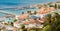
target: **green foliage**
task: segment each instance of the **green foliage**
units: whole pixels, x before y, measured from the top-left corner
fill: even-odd
[[[34,12],[35,16],[37,12],[35,10]]]
[[[16,19],[14,19],[14,22],[19,21]]]
[[[48,25],[44,27],[42,31],[52,31],[51,28],[52,28],[51,25]]]
[[[23,31],[27,31],[26,27],[24,30],[23,28]]]
[[[42,31],[42,28],[36,28],[36,31]]]
[[[11,22],[11,26],[13,26],[13,22]]]
[[[36,29],[37,28],[34,27],[30,28],[30,31],[36,31]]]
[[[21,26],[22,29],[25,29],[25,25],[23,23]]]
[[[34,30],[37,28],[33,27],[29,29]]]
[[[28,14],[32,15],[31,11],[27,11]]]
[[[47,20],[51,20],[51,14],[47,14],[46,17]]]
[[[59,31],[60,29],[60,14],[56,12],[54,12],[54,17],[53,15],[52,17],[53,14],[47,14],[46,17],[46,22],[43,24],[45,25],[43,29],[43,31]]]
[[[44,26],[45,26],[51,23],[51,14],[48,14],[45,16],[46,20],[44,24]]]
[[[59,24],[56,28],[56,31],[60,31],[60,26]]]

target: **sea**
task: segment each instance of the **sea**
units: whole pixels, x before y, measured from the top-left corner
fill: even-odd
[[[6,14],[2,13],[1,12],[2,11],[3,11],[14,14],[19,15],[21,15],[23,11],[25,13],[28,11],[36,11],[37,9],[36,8],[32,9],[24,9],[20,10],[16,9],[18,10],[12,9],[10,8],[17,8],[15,7],[21,8],[21,6],[25,6],[35,4],[41,4],[49,2],[55,2],[59,0],[0,0],[0,11],[0,16],[6,16]],[[9,8],[11,9],[8,9]]]

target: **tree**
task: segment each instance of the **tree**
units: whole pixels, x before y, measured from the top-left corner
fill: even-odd
[[[54,12],[54,16],[51,15],[53,14],[46,14],[49,16],[46,16],[47,21],[46,19],[47,22],[45,22],[44,26],[45,25],[44,27],[46,27],[42,30],[46,31],[50,31],[51,28],[51,31],[59,31],[60,29],[60,14],[56,12]]]
[[[27,11],[28,14],[32,15],[31,11]]]
[[[21,29],[25,29],[25,25],[23,23],[21,26]]]
[[[28,30],[30,31],[36,31],[38,30],[34,27],[33,27]]]
[[[19,21],[16,19],[14,19],[14,22]]]
[[[51,23],[51,14],[47,14],[45,17],[46,21],[45,20],[44,26],[45,26]]]
[[[50,25],[48,25],[44,27],[42,31],[52,31],[51,27],[52,29],[52,26]]]
[[[34,12],[35,16],[37,12],[35,10]]]
[[[11,26],[13,26],[13,24],[15,23],[11,22]]]

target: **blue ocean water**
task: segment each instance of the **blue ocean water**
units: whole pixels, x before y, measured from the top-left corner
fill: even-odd
[[[0,13],[0,16],[6,16],[6,14]]]
[[[22,6],[32,4],[44,3],[49,2],[54,2],[58,0],[0,0],[0,8],[6,6],[6,7],[9,6],[19,6],[17,5]]]
[[[32,4],[36,4],[49,2],[56,2],[58,0],[0,0],[0,9],[9,8],[14,8],[18,6],[21,7],[19,6],[23,6]],[[5,10],[1,10],[4,11],[12,13],[19,15],[23,12],[29,11],[27,10],[34,11],[38,9],[31,9],[19,10],[10,10],[12,9],[8,10],[9,9]],[[0,17],[2,14],[3,13],[0,13]]]
[[[58,0],[0,0],[0,5],[10,5],[8,6],[17,5],[15,6],[19,5],[19,6],[23,5],[34,4],[43,3],[50,2],[54,2]]]
[[[27,13],[27,11],[36,11],[38,9],[30,9],[18,10],[13,10],[9,9],[11,10],[1,10],[4,11],[14,14],[19,15],[23,13],[21,12]]]

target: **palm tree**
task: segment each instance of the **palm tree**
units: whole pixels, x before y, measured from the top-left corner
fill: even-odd
[[[34,11],[34,15],[35,14],[38,12]]]
[[[27,13],[31,15],[32,14],[31,11],[27,11]]]
[[[57,5],[56,3],[54,8],[57,9]]]

